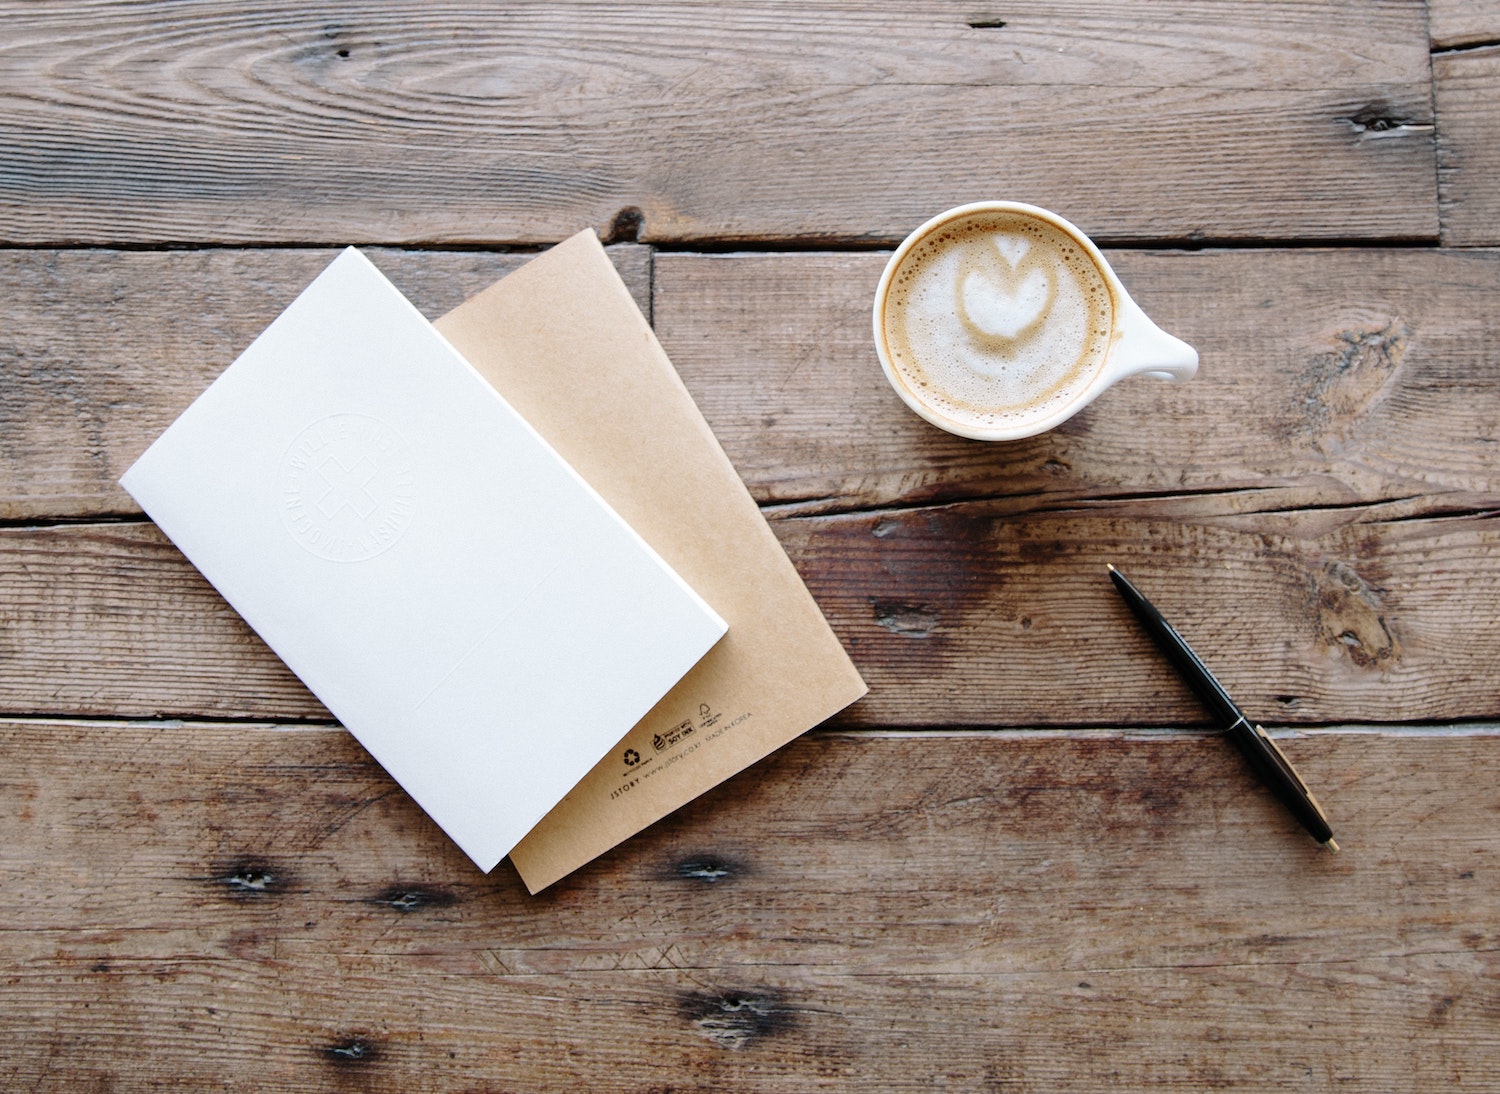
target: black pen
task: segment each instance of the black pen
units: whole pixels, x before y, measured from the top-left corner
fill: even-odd
[[[1110,577],[1136,618],[1201,701],[1225,727],[1228,734],[1258,775],[1316,840],[1332,852],[1339,850],[1328,821],[1319,804],[1286,757],[1260,726],[1252,724],[1181,636],[1119,570],[1109,564]]]

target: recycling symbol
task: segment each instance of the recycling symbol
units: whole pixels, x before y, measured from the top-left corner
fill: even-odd
[[[638,764],[641,758],[639,753],[634,748],[629,748],[624,751],[623,757],[624,761],[627,766],[634,766]]]

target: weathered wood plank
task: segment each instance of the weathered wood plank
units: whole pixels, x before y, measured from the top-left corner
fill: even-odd
[[[1495,185],[1500,173],[1500,46],[1461,52],[1433,56],[1434,95],[1438,126],[1438,151],[1440,214],[1443,243],[1452,246],[1482,246],[1500,243],[1500,186]]]
[[[649,295],[647,264],[655,269],[657,330],[672,358],[755,497],[786,511],[809,512],[988,496],[1031,497],[1038,506],[1125,494],[1221,494],[1201,501],[1222,510],[1344,504],[1403,497],[1430,507],[1484,507],[1500,492],[1492,450],[1500,433],[1500,376],[1489,348],[1500,340],[1500,255],[1494,252],[1308,251],[1112,252],[1112,258],[1135,295],[1163,325],[1191,340],[1203,354],[1202,373],[1182,388],[1141,379],[1125,382],[1061,429],[1030,440],[993,446],[952,438],[910,414],[881,378],[870,335],[869,304],[885,256],[876,253],[702,256],[620,247],[613,251],[640,299]],[[328,252],[177,252],[0,251],[0,519],[80,518],[137,511],[114,480],[327,259]],[[511,268],[520,256],[386,251],[374,257],[432,315]]]
[[[1206,715],[1115,598],[1104,567],[1115,563],[1145,590],[1255,718],[1269,722],[1406,721],[1500,716],[1500,698],[1490,669],[1500,656],[1500,599],[1499,522],[1493,516],[1409,519],[1379,507],[1213,516],[1174,513],[1169,505],[1120,501],[1025,517],[986,503],[787,521],[777,530],[872,690],[843,716],[845,724],[1201,724]]]
[[[0,647],[0,709],[16,714],[79,713],[152,717],[185,715],[198,711],[226,717],[330,719],[327,712],[162,534],[149,522],[0,532]]]
[[[22,250],[0,252],[0,521],[140,512],[116,480],[144,449],[261,331],[335,255],[328,250],[212,250],[152,252]],[[367,253],[429,318],[439,316],[523,263],[529,254],[370,249]],[[643,311],[650,315],[650,250],[622,244],[609,252]]]
[[[325,729],[35,723],[0,726],[0,878],[8,908],[0,930],[0,1050],[10,1086],[31,1090],[138,1089],[166,1080],[200,1089],[656,1089],[753,1090],[986,1088],[1080,1091],[1242,1089],[1495,1090],[1500,937],[1499,736],[1323,733],[1285,744],[1334,815],[1345,850],[1335,858],[1315,847],[1248,776],[1224,741],[1188,734],[1070,738],[981,734],[832,734],[803,739],[534,899],[505,866],[482,878],[344,733]]]
[[[1382,507],[1203,516],[1147,499],[1020,515],[1003,502],[776,521],[777,532],[871,687],[871,694],[840,717],[845,725],[1054,725],[1200,723],[1204,713],[1143,636],[1106,580],[1105,562],[1119,564],[1159,603],[1255,718],[1294,724],[1500,717],[1492,670],[1500,654],[1500,522],[1495,515],[1416,518]],[[151,524],[137,523],[12,529],[0,533],[0,712],[320,720],[328,715]]]
[[[1441,50],[1468,47],[1480,44],[1500,42],[1500,14],[1492,0],[1429,0],[1429,33],[1433,50]]]
[[[1064,210],[1110,238],[1436,237],[1426,10],[1420,0],[1177,6],[1168,19],[1150,2],[1011,3],[998,19],[938,0],[896,6],[673,3],[634,5],[347,4],[327,10],[283,0],[231,7],[205,2],[39,5],[10,0],[0,8],[0,239],[9,242],[540,242],[636,219],[643,240],[899,238],[934,211],[982,196],[1021,196]]]
[[[1269,508],[1447,494],[1500,495],[1493,448],[1500,435],[1500,373],[1489,349],[1500,336],[1500,320],[1491,304],[1500,290],[1500,253],[1320,251],[1168,253],[1112,252],[1110,260],[1147,312],[1200,349],[1200,376],[1180,387],[1142,378],[1125,381],[1060,429],[1020,442],[988,445],[951,437],[914,416],[886,385],[872,347],[870,306],[885,254],[723,256],[660,254],[655,261],[655,321],[660,338],[733,460],[761,499],[803,512],[904,502],[939,502],[980,495],[1037,496],[1041,503],[1125,494],[1225,492],[1218,507]]]

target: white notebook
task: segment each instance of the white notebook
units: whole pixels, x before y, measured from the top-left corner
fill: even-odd
[[[594,492],[360,253],[351,248],[342,253],[126,472],[121,484],[250,625],[482,870],[489,871],[725,633],[726,625]]]

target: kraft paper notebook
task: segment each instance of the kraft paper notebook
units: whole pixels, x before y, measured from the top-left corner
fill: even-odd
[[[482,869],[489,870],[657,703],[724,633],[725,623],[534,431],[362,255],[351,249],[340,255],[132,466],[121,481],[152,519],[362,744]]]
[[[435,323],[469,360],[729,624],[728,635],[516,847],[510,856],[530,890],[535,893],[828,718],[866,693],[864,684],[592,232],[587,230],[546,252]]]

